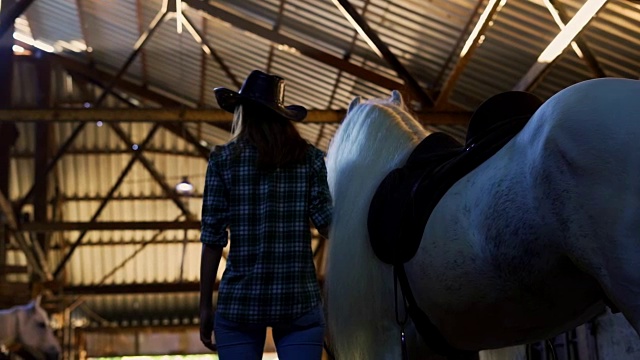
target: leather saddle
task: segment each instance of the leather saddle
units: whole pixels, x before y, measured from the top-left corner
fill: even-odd
[[[452,185],[493,155],[521,130],[529,119],[542,104],[541,100],[533,94],[517,91],[510,91],[493,96],[481,104],[472,115],[468,127],[465,144],[461,144],[449,135],[439,132],[430,134],[418,144],[402,167],[392,170],[383,180],[377,189],[370,204],[368,216],[368,230],[373,251],[381,261],[390,264],[401,264],[411,259],[415,254],[420,244],[424,229],[431,213],[441,198]]]

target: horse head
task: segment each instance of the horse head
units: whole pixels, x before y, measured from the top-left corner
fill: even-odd
[[[19,344],[33,357],[37,359],[55,360],[59,358],[61,351],[60,345],[50,325],[50,321],[46,311],[40,305],[40,296],[39,296],[26,305],[18,307],[15,313],[17,326],[16,341]]]

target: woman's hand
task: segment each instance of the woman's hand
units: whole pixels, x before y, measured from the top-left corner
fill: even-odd
[[[200,309],[200,339],[204,346],[213,351],[217,351],[217,346],[212,341],[214,317],[212,309],[208,308],[209,309]]]

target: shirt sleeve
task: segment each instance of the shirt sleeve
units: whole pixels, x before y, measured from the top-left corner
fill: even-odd
[[[206,175],[202,209],[201,240],[203,244],[226,246],[228,241],[227,229],[229,221],[228,191],[220,173],[219,165],[217,160],[219,156],[216,152],[213,152],[209,159]]]
[[[310,218],[316,228],[321,228],[330,225],[333,213],[333,209],[332,200],[327,180],[327,171],[323,152],[315,148],[313,152],[313,157],[310,192],[311,192],[310,203]]]

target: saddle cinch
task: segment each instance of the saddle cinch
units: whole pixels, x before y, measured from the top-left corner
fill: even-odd
[[[400,285],[407,312],[424,341],[434,351],[451,359],[459,359],[468,358],[470,352],[462,351],[449,345],[424,312],[417,306],[404,270],[404,263],[413,258],[421,242],[422,236],[431,212],[450,187],[464,176],[495,154],[499,150],[520,131],[542,103],[539,98],[527,92],[511,91],[493,96],[481,104],[474,112],[469,123],[465,144],[461,144],[449,135],[439,132],[428,135],[411,153],[405,165],[390,172],[383,180],[377,189],[370,204],[368,216],[368,229],[371,245],[376,256],[383,262],[393,265],[396,280]]]

